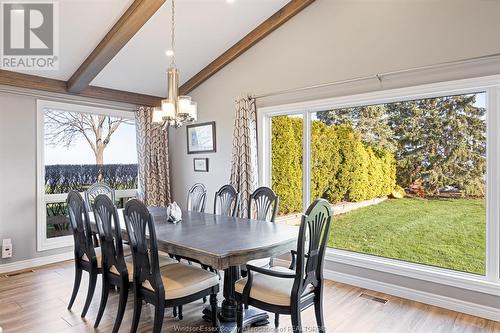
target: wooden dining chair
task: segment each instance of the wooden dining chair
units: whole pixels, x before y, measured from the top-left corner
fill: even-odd
[[[278,210],[279,198],[277,194],[271,189],[267,187],[258,187],[251,195],[248,202],[248,218],[253,220],[269,222],[275,222],[275,218]],[[271,265],[271,258],[264,258],[260,259],[256,259],[249,262],[247,264],[259,267],[267,267]],[[245,264],[241,268],[242,276],[246,277],[247,270]]]
[[[68,305],[68,309],[72,308],[74,302],[78,292],[82,276],[82,272],[85,271],[89,273],[89,280],[87,297],[80,317],[85,317],[91,303],[95,289],[98,274],[102,273],[101,264],[100,249],[95,249],[93,241],[88,212],[84,200],[78,191],[69,191],[67,198],[67,204],[71,229],[73,234],[74,242],[75,280],[70,301]]]
[[[94,198],[93,209],[96,224],[98,231],[101,246],[102,262],[102,288],[101,301],[94,327],[97,328],[99,324],[105,309],[111,285],[119,287],[119,299],[116,317],[112,332],[116,333],[121,325],[128,297],[128,292],[130,285],[132,274],[132,256],[126,256],[123,247],[120,224],[117,210],[114,204],[106,194],[99,194]]]
[[[277,194],[269,187],[259,187],[252,193],[249,199],[248,204],[248,218],[254,220],[270,222],[275,222],[276,215],[278,210],[279,198]]]
[[[96,197],[101,194],[107,195],[112,201],[114,204],[115,202],[115,191],[111,187],[104,183],[96,183],[92,185],[84,192],[86,205],[89,212],[92,212],[93,208],[93,204],[95,200]]]
[[[183,305],[210,295],[210,302],[212,313],[212,320],[214,327],[218,327],[217,312],[217,294],[219,290],[219,280],[216,274],[192,265],[177,263],[160,267],[158,257],[158,248],[155,228],[152,217],[147,208],[142,202],[136,199],[132,199],[125,204],[124,214],[127,231],[132,249],[133,263],[133,269],[134,309],[131,333],[137,332],[143,301],[155,306],[153,332],[160,332],[162,327],[165,307],[179,307]]]
[[[237,302],[237,332],[241,333],[243,328],[243,305],[250,305],[275,314],[275,326],[279,327],[279,314],[291,315],[293,332],[302,332],[301,319],[301,312],[314,304],[315,314],[319,332],[325,333],[323,310],[323,291],[324,285],[323,266],[325,251],[329,235],[332,213],[329,203],[323,199],[317,199],[308,209],[302,217],[298,239],[296,268],[293,270],[282,267],[275,267],[268,269],[247,265],[248,276],[239,280],[235,284],[235,294]]]
[[[236,217],[239,215],[240,205],[240,195],[232,185],[227,184],[223,186],[215,193],[214,204],[214,214],[219,215],[231,216]]]
[[[205,211],[206,197],[207,191],[204,185],[200,183],[196,183],[189,189],[188,194],[187,207],[188,211],[203,212]]]

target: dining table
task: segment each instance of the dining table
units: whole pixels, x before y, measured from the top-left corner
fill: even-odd
[[[202,264],[223,272],[223,301],[218,311],[218,315],[222,332],[236,332],[236,315],[235,282],[241,278],[241,266],[254,259],[271,258],[287,253],[296,248],[298,233],[298,227],[279,223],[273,223],[238,217],[226,216],[182,210],[182,220],[176,223],[169,222],[167,208],[153,207],[147,207],[153,218],[159,250],[174,255],[192,259]],[[259,326],[268,324],[268,314],[264,311],[250,307],[244,310],[244,326]],[[122,209],[118,213],[124,240],[128,239]],[[203,311],[203,317],[208,320],[211,316],[208,305]],[[92,228],[95,229],[95,223],[91,222]]]

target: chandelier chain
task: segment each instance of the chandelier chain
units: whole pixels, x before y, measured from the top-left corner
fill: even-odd
[[[176,66],[175,59],[175,0],[171,0],[171,47],[173,54],[171,60],[171,66],[174,67]]]

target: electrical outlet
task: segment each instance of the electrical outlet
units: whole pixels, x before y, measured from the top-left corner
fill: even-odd
[[[2,258],[11,258],[12,256],[12,244],[11,239],[3,239],[2,242]]]

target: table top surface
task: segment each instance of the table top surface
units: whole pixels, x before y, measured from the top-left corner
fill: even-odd
[[[219,269],[248,262],[249,260],[279,255],[295,248],[298,235],[298,228],[294,226],[219,215],[186,211],[182,211],[182,221],[175,224],[167,221],[166,208],[148,207],[149,211],[153,217],[158,244],[160,250],[193,258]],[[118,212],[122,229],[126,235],[122,208]]]

